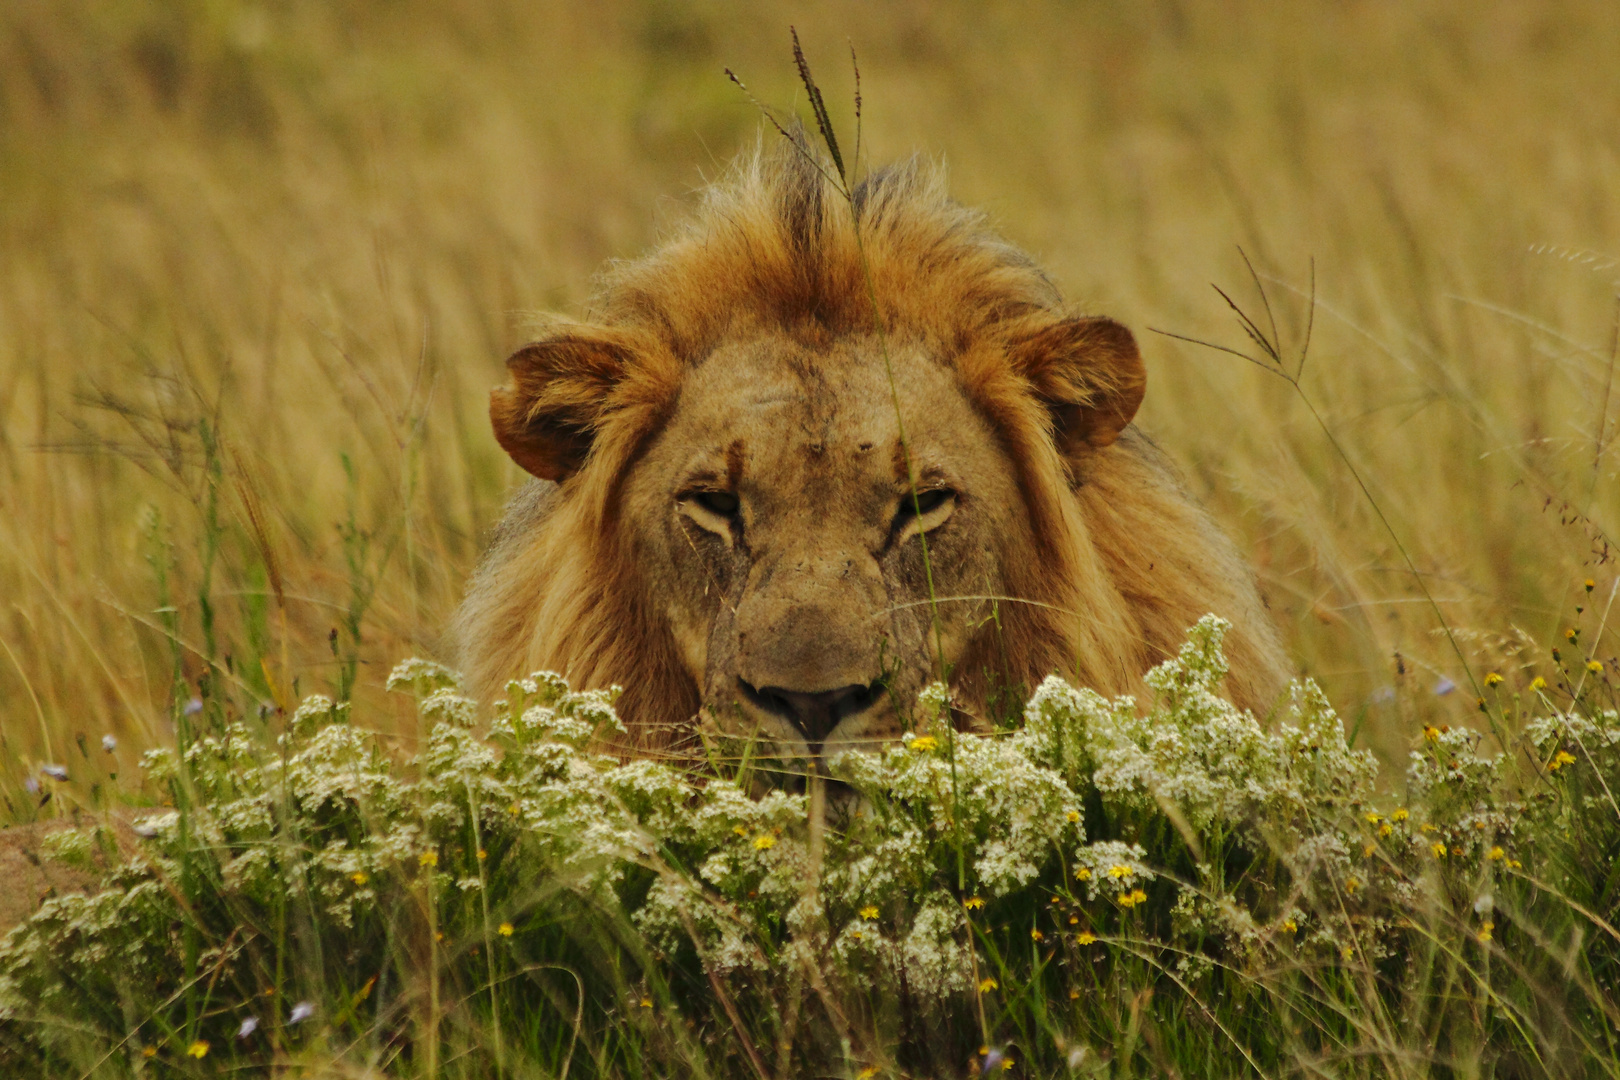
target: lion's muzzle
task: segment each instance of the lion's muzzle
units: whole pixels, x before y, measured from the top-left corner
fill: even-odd
[[[846,719],[865,713],[884,700],[884,687],[878,681],[865,685],[851,685],[832,690],[808,693],[773,687],[756,688],[745,680],[739,679],[739,688],[744,698],[756,707],[785,719],[801,732],[812,753],[819,753],[822,745],[835,728]]]

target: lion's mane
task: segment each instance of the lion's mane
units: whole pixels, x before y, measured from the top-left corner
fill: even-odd
[[[615,363],[604,368],[601,351],[580,350],[572,376],[537,389],[526,408],[591,406],[597,419],[578,435],[590,445],[585,466],[558,485],[535,481],[518,494],[474,578],[452,630],[472,691],[494,697],[509,678],[540,668],[558,670],[579,686],[622,685],[621,711],[648,750],[688,729],[701,701],[667,628],[645,601],[644,568],[619,515],[622,482],[676,400],[684,374],[724,340],[770,329],[826,340],[874,331],[923,344],[958,373],[961,389],[993,424],[1016,471],[1034,535],[1011,537],[1006,600],[998,605],[999,635],[983,634],[957,669],[970,682],[994,670],[1009,686],[1030,688],[1055,671],[1106,694],[1139,690],[1143,672],[1178,647],[1188,627],[1210,610],[1230,620],[1228,693],[1237,704],[1263,712],[1286,677],[1282,654],[1249,568],[1183,487],[1165,457],[1133,426],[1111,445],[1059,451],[1042,393],[1045,372],[1010,359],[1009,347],[1063,309],[1057,289],[1029,258],[992,232],[982,214],[951,201],[938,168],[916,159],[874,174],[845,199],[824,163],[798,143],[745,156],[726,179],[706,189],[696,213],[654,252],[610,267],[587,316],[594,339],[605,341]],[[564,342],[584,324],[557,317],[543,325],[542,340]],[[498,426],[519,397],[497,391],[491,408]],[[1100,388],[1130,396],[1141,386]]]

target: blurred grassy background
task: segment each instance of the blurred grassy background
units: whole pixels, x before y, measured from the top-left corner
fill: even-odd
[[[126,765],[195,698],[215,717],[347,686],[375,704],[392,661],[432,650],[505,495],[521,478],[487,431],[486,398],[530,311],[578,305],[603,259],[637,254],[759,128],[757,114],[720,72],[732,66],[766,102],[796,102],[786,27],[795,22],[839,120],[850,123],[849,42],[860,55],[871,162],[919,152],[947,159],[959,198],[981,206],[1046,265],[1072,300],[1137,328],[1151,373],[1143,420],[1255,559],[1292,653],[1386,754],[1399,749],[1416,719],[1473,716],[1470,683],[1370,503],[1289,386],[1240,360],[1148,332],[1147,327],[1245,345],[1212,281],[1258,312],[1238,246],[1266,277],[1284,342],[1301,345],[1313,257],[1319,301],[1303,386],[1379,501],[1476,667],[1504,672],[1510,692],[1543,673],[1592,576],[1599,610],[1614,580],[1607,537],[1615,535],[1613,348],[1620,239],[1620,21],[1602,0],[1076,4],[335,0],[7,0],[0,21],[0,794],[41,761],[78,762],[111,733]],[[1613,650],[1590,609],[1578,658]]]

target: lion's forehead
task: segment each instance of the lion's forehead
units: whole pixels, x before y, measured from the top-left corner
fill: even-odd
[[[739,439],[746,443],[751,461],[761,464],[772,458],[811,459],[824,451],[878,452],[885,469],[901,437],[949,445],[976,434],[977,425],[963,426],[974,412],[954,373],[913,345],[857,339],[815,350],[783,337],[724,345],[687,376],[668,428],[673,435],[694,442],[693,450],[721,452]]]

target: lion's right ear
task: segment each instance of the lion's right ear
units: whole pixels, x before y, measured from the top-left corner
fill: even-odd
[[[1050,411],[1054,441],[1061,454],[1070,455],[1103,448],[1114,442],[1134,417],[1145,393],[1145,371],[1135,339],[1127,327],[1103,317],[1078,317],[1049,323],[1012,345],[1012,360]]]
[[[495,436],[502,447],[524,470],[544,480],[561,481],[577,473],[588,459],[600,421],[609,404],[610,395],[623,376],[631,354],[628,346],[593,328],[572,327],[557,337],[522,347],[506,361],[511,383],[491,392],[490,414]]]

